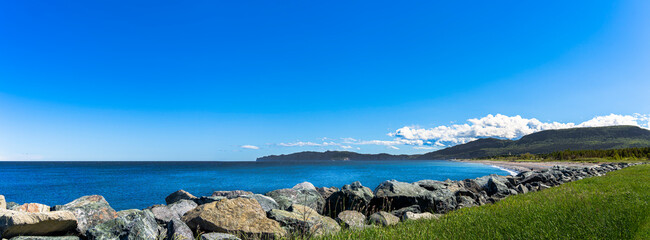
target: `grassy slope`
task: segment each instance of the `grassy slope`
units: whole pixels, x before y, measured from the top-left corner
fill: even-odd
[[[337,235],[327,237],[327,239],[650,239],[650,165],[640,165],[612,172],[605,176],[585,179],[542,191],[509,197],[495,204],[458,210],[446,215],[439,220],[414,221],[402,223],[392,227],[368,229],[363,231],[343,231]]]

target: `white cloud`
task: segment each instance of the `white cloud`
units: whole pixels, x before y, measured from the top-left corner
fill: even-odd
[[[250,145],[243,145],[239,147],[246,149],[251,149],[256,150],[260,148],[258,146]]]
[[[405,126],[388,134],[393,139],[387,140],[363,140],[352,138],[343,138],[339,141],[328,138],[321,138],[321,142],[300,141],[276,144],[285,147],[334,147],[344,149],[361,149],[357,145],[371,145],[384,146],[391,149],[400,149],[395,146],[414,146],[413,149],[422,149],[431,150],[466,143],[480,138],[493,137],[505,139],[516,139],[529,134],[545,130],[581,127],[593,127],[623,125],[631,125],[650,128],[650,115],[646,114],[621,115],[613,114],[602,116],[598,116],[578,124],[570,122],[566,123],[556,122],[543,122],[535,118],[524,118],[518,115],[514,116],[508,116],[500,114],[494,115],[490,114],[484,117],[468,119],[465,124],[458,124],[442,125],[431,128],[424,128],[416,126]]]
[[[598,116],[590,120],[584,122],[578,125],[578,127],[598,127],[607,126],[624,125],[628,125],[641,126],[637,121],[644,115],[636,114],[634,115],[636,116],[611,114],[606,116]],[[647,120],[647,116],[646,117]]]
[[[423,145],[446,146],[460,144],[475,140],[479,138],[492,137],[510,139],[515,139],[536,132],[553,129],[561,129],[577,127],[593,127],[623,125],[632,125],[648,128],[649,115],[636,114],[632,115],[622,115],[612,114],[605,116],[597,116],[590,120],[578,124],[572,123],[546,122],[542,122],[534,118],[527,119],[518,115],[512,117],[500,114],[494,115],[490,114],[485,117],[479,119],[475,118],[466,120],[469,123],[461,124],[455,124],[447,126],[439,126],[432,128],[426,129],[418,127],[406,126],[388,134],[398,140],[406,140],[416,143],[408,145]],[[423,144],[418,144],[420,140]]]
[[[414,146],[413,149],[424,150],[430,150],[437,149],[436,147],[428,146]]]

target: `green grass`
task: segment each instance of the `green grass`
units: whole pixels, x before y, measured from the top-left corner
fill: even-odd
[[[495,204],[462,209],[450,213],[437,220],[429,220],[405,222],[391,227],[366,229],[362,231],[345,230],[336,235],[324,237],[323,239],[650,239],[650,164],[636,166],[608,173],[606,176],[589,178],[541,191],[509,197]]]

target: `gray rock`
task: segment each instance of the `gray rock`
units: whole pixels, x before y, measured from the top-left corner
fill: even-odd
[[[390,213],[382,211],[372,214],[369,218],[369,223],[383,226],[387,226],[397,224],[400,220],[399,218],[395,216]]]
[[[190,228],[183,222],[180,219],[176,218],[172,218],[168,223],[166,227],[167,229],[167,240],[194,240],[194,236]]]
[[[346,210],[351,210],[363,212],[367,212],[369,204],[374,196],[373,192],[368,188],[363,186],[360,182],[357,181],[350,184],[343,186],[340,191],[336,192],[332,194],[327,198],[323,212],[326,215],[333,216],[338,216],[339,213]]]
[[[542,190],[552,188],[550,186],[543,184],[539,184],[539,190]]]
[[[79,237],[75,236],[18,236],[10,239],[11,240],[79,240]]]
[[[187,192],[183,190],[179,190],[171,194],[165,198],[166,204],[168,205],[183,199],[187,200],[191,200],[193,201],[197,199],[197,197],[196,197],[188,192]]]
[[[438,219],[439,217],[439,215],[435,215],[431,213],[427,212],[423,213],[416,213],[408,212],[403,216],[402,220],[404,221],[411,220],[430,219]]]
[[[421,213],[421,209],[420,209],[419,205],[412,205],[412,206],[401,208],[397,210],[391,212],[391,213],[401,219],[402,219],[403,215],[407,213],[408,212],[417,213]]]
[[[255,199],[241,198],[235,198],[233,199],[226,199],[219,201],[201,205],[185,214],[182,219],[191,229],[196,230],[215,232],[225,232],[242,234],[248,237],[252,237],[271,238],[284,236],[286,233],[279,223],[273,220],[267,218],[266,211],[265,213]]]
[[[362,213],[355,211],[347,210],[338,214],[336,221],[348,228],[355,229],[362,229],[367,227],[366,222],[366,218]]]
[[[110,207],[109,203],[105,200],[103,196],[97,195],[92,195],[79,198],[58,208],[57,211],[64,210],[71,211],[75,216],[77,220],[77,228],[78,232],[85,234],[87,230],[107,221],[114,219],[118,216],[116,211]]]
[[[206,234],[202,234],[200,238],[200,240],[242,240],[234,235],[223,233],[208,233]]]
[[[292,189],[298,190],[303,189],[313,190],[317,190],[313,184],[309,182],[301,182],[303,183],[296,184]]]
[[[447,189],[447,188],[449,184],[445,182],[433,180],[421,180],[417,182],[414,183],[417,185],[426,189],[430,191],[434,191],[443,189]]]
[[[179,218],[178,214],[177,214],[171,210],[168,206],[164,205],[155,205],[148,208],[152,213],[158,224],[163,225],[163,226],[168,224],[171,220],[175,218]],[[186,200],[184,201],[188,201],[190,200]],[[120,215],[119,212],[118,215]]]
[[[429,208],[423,208],[427,211],[433,211],[437,213],[446,213],[457,208],[457,201],[455,196],[453,192],[448,189],[442,189],[440,190],[432,191],[431,193],[433,201],[428,203]],[[433,206],[430,205],[433,204]]]
[[[462,208],[475,206],[478,204],[475,200],[474,198],[467,196],[462,195],[460,196],[456,196],[457,206],[457,208]]]
[[[487,192],[489,196],[497,194],[501,196],[506,196],[510,194],[509,189],[507,185],[501,179],[493,177],[488,178],[487,188]]]
[[[220,201],[228,198],[221,196],[203,196],[197,199],[194,199],[194,202],[198,204],[196,205],[201,205],[210,203]]]
[[[50,212],[50,206],[42,204],[36,203],[25,203],[25,204],[13,206],[10,210],[24,212],[34,212],[32,213],[41,212]]]
[[[39,213],[20,212],[9,210],[2,210],[0,213],[0,236],[3,238],[11,238],[17,236],[36,236],[59,235],[65,234],[69,232],[74,232],[77,226],[77,222],[73,213],[69,211],[62,211]]]
[[[336,221],[328,217],[319,215],[316,211],[308,207],[294,203],[288,211],[277,209],[272,209],[268,214],[270,218],[277,221],[290,233],[294,235],[307,237],[312,236],[318,236],[337,233],[340,231],[340,226]]]
[[[273,209],[279,209],[280,207],[276,201],[273,198],[259,194],[255,194],[251,195],[246,195],[240,196],[244,198],[249,198],[257,200],[257,201],[265,212],[267,212]]]
[[[6,201],[4,195],[0,195],[0,210],[4,210],[8,208],[7,207]]]
[[[238,190],[234,190],[232,191],[214,191],[212,194],[213,197],[225,197],[229,199],[235,198],[239,197],[243,195],[252,195],[253,193],[248,191]]]
[[[139,240],[147,240],[158,239],[160,235],[160,231],[153,214],[150,210],[146,209],[145,210],[133,212],[127,215],[104,222],[87,231],[87,236],[89,240],[112,240],[116,239]]]
[[[304,188],[295,189],[291,188],[292,189],[281,189],[272,191],[266,194],[268,196],[274,199],[278,204],[281,209],[288,209],[291,205],[296,204],[304,205],[309,207],[319,212],[322,212],[325,202],[321,195],[314,189]]]
[[[520,183],[524,183],[523,184],[527,183],[538,182],[547,182],[551,179],[554,179],[554,176],[547,171],[543,171],[545,172],[527,172],[521,175],[520,179]]]
[[[117,212],[117,216],[119,217],[123,217],[133,213],[136,212],[142,211],[138,209],[128,209],[126,210],[122,210]]]
[[[482,193],[481,192],[485,192],[484,186],[480,185],[480,181],[479,183],[476,179],[466,179],[462,181],[459,181],[458,184],[462,186],[464,190],[464,192],[470,192],[475,196],[471,196],[475,198]],[[487,185],[487,180],[486,183]]]
[[[518,192],[523,194],[528,193],[528,189],[525,185],[519,184],[516,188],[516,189]]]
[[[399,209],[415,205],[418,205],[422,211],[434,211],[438,213],[443,213],[455,209],[457,204],[454,193],[448,189],[441,189],[433,191],[430,191],[416,184],[407,183],[391,180],[381,183],[375,190],[375,196],[371,201],[371,208],[374,210],[386,210]]]
[[[21,205],[15,202],[6,202],[6,209],[10,209],[16,206]]]
[[[180,200],[167,206],[173,213],[180,218],[181,217],[186,213],[191,210],[197,207],[198,206],[194,201],[188,200]]]
[[[324,199],[328,199],[331,195],[340,190],[336,187],[320,187],[316,189],[321,195]]]

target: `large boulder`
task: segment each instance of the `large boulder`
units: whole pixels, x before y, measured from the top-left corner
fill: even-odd
[[[78,233],[79,232],[83,234],[89,229],[97,225],[116,218],[117,217],[117,213],[101,195],[92,195],[79,198],[71,202],[61,206],[57,206],[56,211],[64,210],[73,212],[72,213],[76,216]]]
[[[340,227],[336,221],[328,217],[319,215],[316,211],[308,207],[297,204],[293,204],[288,211],[277,209],[272,209],[268,214],[270,218],[279,222],[289,233],[301,236],[319,236],[327,234],[333,234],[340,231]]]
[[[223,233],[205,233],[207,234],[202,234],[199,240],[241,240],[241,239],[231,234]]]
[[[181,217],[186,213],[191,210],[197,207],[198,205],[194,201],[188,200],[182,199],[184,200],[180,200],[168,205],[167,207],[180,218]]]
[[[77,230],[83,235],[87,230],[107,221],[111,220],[117,217],[117,213],[101,195],[91,195],[89,196],[84,196],[76,199],[68,204],[57,206],[56,211],[62,211],[60,210],[71,211],[77,218]]]
[[[315,186],[312,183],[308,182],[304,182],[297,184],[291,188],[298,190],[302,189],[306,189],[317,190]]]
[[[6,209],[11,209],[16,206],[21,205],[15,202],[6,202]]]
[[[112,240],[116,239],[137,240],[145,240],[158,239],[161,233],[159,227],[153,214],[149,209],[138,211],[133,211],[126,215],[102,223],[88,230],[86,234],[89,240]]]
[[[417,205],[423,210],[430,208],[429,203],[431,198],[428,190],[418,185],[392,180],[382,182],[375,190],[374,193],[375,197],[371,201],[372,208],[376,211],[381,210],[400,209],[406,207]]]
[[[213,197],[225,197],[229,199],[235,198],[239,197],[243,195],[252,195],[253,193],[248,191],[240,190],[234,190],[232,191],[214,191],[212,194]]]
[[[415,213],[421,213],[421,209],[420,209],[419,205],[412,205],[412,206],[401,208],[397,210],[391,211],[391,213],[401,219],[402,219],[403,215],[404,215],[408,212]]]
[[[355,211],[347,210],[338,214],[336,221],[348,228],[355,229],[362,229],[367,227],[366,222],[366,218],[362,213]]]
[[[535,182],[546,183],[550,180],[555,178],[550,172],[546,171],[540,171],[542,172],[534,171],[528,171],[530,172],[524,172],[520,173],[517,177],[521,180],[518,181],[522,184],[531,183]]]
[[[166,226],[167,230],[167,240],[194,240],[194,236],[191,229],[183,222],[179,219],[175,218],[168,222]]]
[[[26,203],[24,204],[15,206],[10,209],[14,211],[27,212],[37,213],[40,212],[50,212],[50,206],[44,205],[45,204],[33,203]]]
[[[387,226],[397,224],[400,220],[399,218],[390,213],[384,211],[380,211],[373,214],[368,219],[369,223],[383,226]]]
[[[254,199],[259,203],[263,210],[267,212],[273,209],[279,209],[280,207],[276,201],[273,198],[259,194],[254,194],[250,195],[244,195],[240,197]]]
[[[319,192],[324,199],[325,199],[329,198],[332,194],[340,190],[336,187],[319,187],[315,189]]]
[[[197,200],[197,197],[193,195],[186,191],[182,190],[179,190],[169,195],[165,198],[166,204],[171,204],[183,199],[187,200],[191,200],[193,201]]]
[[[15,236],[38,236],[59,235],[76,232],[77,222],[74,214],[69,211],[62,211],[39,213],[20,212],[9,210],[2,210],[0,213],[0,238],[11,238]]]
[[[202,196],[202,197],[195,199],[194,200],[195,203],[197,203],[197,205],[201,205],[218,201],[228,198],[221,196]]]
[[[403,221],[411,220],[430,219],[438,219],[440,215],[436,215],[428,212],[422,213],[416,213],[408,212],[404,214],[402,218]]]
[[[528,188],[524,185],[521,184],[517,185],[516,189],[518,192],[523,194],[528,193]]]
[[[448,188],[450,184],[447,182],[440,181],[434,180],[421,180],[419,181],[414,183],[414,184],[426,189],[430,191],[434,191]]]
[[[469,196],[461,195],[457,195],[456,198],[456,208],[460,209],[461,208],[476,206],[478,204],[475,199]]]
[[[136,209],[128,209],[126,210],[122,210],[117,212],[118,217],[124,217],[130,214],[141,211],[142,210]]]
[[[205,231],[233,233],[242,234],[254,237],[271,238],[284,236],[286,232],[281,227],[279,223],[266,217],[266,213],[256,200],[247,198],[237,198],[233,199],[226,199],[219,201],[201,205],[185,214],[182,219],[191,229]]]
[[[169,223],[172,219],[176,219],[180,217],[179,216],[165,205],[155,205],[148,208],[147,209],[151,211],[154,216],[155,220],[161,225],[165,225]]]
[[[10,239],[11,240],[79,240],[80,238],[76,236],[18,236]]]
[[[323,212],[325,214],[333,217],[338,216],[339,213],[346,210],[351,210],[363,212],[367,212],[369,204],[374,196],[373,192],[369,188],[362,186],[360,182],[357,181],[347,185],[344,185],[341,190],[333,193],[327,198]]]
[[[500,197],[504,197],[510,194],[510,190],[506,184],[504,180],[503,182],[502,179],[492,177],[488,179],[487,187],[487,191],[488,195],[493,196],[491,195],[496,195]]]
[[[381,210],[387,211],[418,205],[422,211],[434,211],[438,213],[444,213],[456,208],[457,202],[454,194],[450,189],[443,188],[431,191],[415,183],[413,184],[391,180],[381,183],[375,190],[375,196],[371,201],[370,207],[373,212]]]
[[[304,205],[309,207],[321,213],[325,204],[325,201],[315,188],[304,187],[305,184],[297,184],[294,188],[288,189],[281,189],[272,191],[266,194],[268,196],[274,199],[278,204],[281,209],[288,209],[291,205],[296,204]]]

